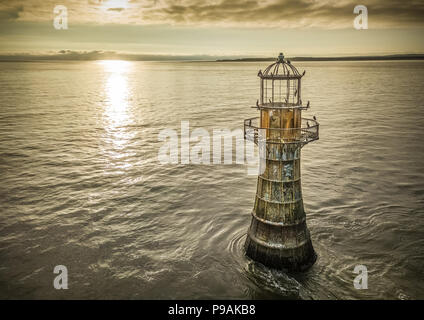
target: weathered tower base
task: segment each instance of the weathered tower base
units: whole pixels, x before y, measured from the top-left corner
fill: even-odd
[[[309,231],[306,224],[306,215],[304,210],[301,186],[301,179],[300,164],[302,143],[282,143],[274,140],[272,144],[269,138],[261,142],[266,145],[266,151],[261,156],[261,162],[265,169],[258,177],[257,188],[251,223],[247,236],[245,247],[248,256],[270,267],[292,271],[304,271],[316,261],[316,255],[312,245]],[[277,111],[273,110],[271,118],[291,118],[287,111]],[[291,140],[300,139],[290,131],[289,134],[283,133],[285,140]],[[261,113],[263,119],[269,117],[270,111],[265,111]],[[296,119],[300,119],[299,110],[292,113]]]
[[[253,235],[257,229],[260,222],[253,218],[247,237],[245,245],[246,255],[254,260],[272,268],[287,270],[291,272],[300,271],[304,271],[311,267],[315,262],[317,257],[312,245],[310,238],[309,238],[299,245],[281,245],[282,242],[278,240],[274,243],[269,243],[258,239]],[[281,227],[275,227],[275,232],[276,234],[280,233],[282,235]]]

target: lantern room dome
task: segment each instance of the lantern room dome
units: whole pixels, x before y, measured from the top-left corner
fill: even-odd
[[[258,76],[264,79],[286,79],[295,78],[293,79],[301,78],[304,74],[300,74],[296,67],[291,64],[290,60],[285,59],[283,54],[281,52],[277,59],[277,61],[268,66],[263,72],[259,70]]]

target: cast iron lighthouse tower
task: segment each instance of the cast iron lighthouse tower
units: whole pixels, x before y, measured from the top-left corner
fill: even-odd
[[[258,73],[260,80],[260,99],[255,103],[260,113],[260,117],[244,120],[245,139],[253,141],[260,146],[264,147],[260,162],[264,165],[258,177],[256,197],[252,214],[252,219],[245,245],[246,253],[249,257],[270,267],[292,271],[299,271],[307,269],[315,262],[316,258],[306,221],[301,188],[301,168],[300,164],[301,148],[306,144],[319,138],[319,123],[314,119],[302,118],[302,111],[309,108],[309,103],[303,104],[301,98],[301,80],[305,73],[300,74],[296,68],[280,53],[277,61]]]

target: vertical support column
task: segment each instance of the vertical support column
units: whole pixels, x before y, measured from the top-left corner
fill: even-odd
[[[297,102],[298,106],[300,104],[301,96],[301,78],[299,78],[298,81],[298,97]]]
[[[262,105],[264,102],[264,79],[261,78],[260,85],[260,99]]]

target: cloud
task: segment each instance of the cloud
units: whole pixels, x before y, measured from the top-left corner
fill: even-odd
[[[126,9],[124,8],[110,8],[106,10],[111,11],[120,12]]]
[[[23,12],[24,8],[22,5],[17,5],[19,6],[12,7],[8,7],[0,8],[0,21],[9,20],[14,20],[18,19],[21,12]]]
[[[364,4],[368,9],[370,28],[424,27],[424,1],[418,0],[407,1],[397,0],[368,0],[362,3],[355,0],[213,0],[206,1],[200,0],[80,0],[67,0],[62,3],[68,7],[70,23],[125,24],[165,24],[199,26],[252,27],[279,27],[284,28],[317,27],[326,29],[341,28],[351,28],[354,17],[353,8],[359,4]],[[21,21],[46,21],[52,19],[52,11],[58,0],[10,0],[0,5],[0,16],[4,19],[17,19]]]
[[[143,20],[153,22],[159,20],[179,24],[211,24],[259,26],[294,27],[322,27],[326,28],[343,27],[351,27],[354,18],[353,9],[359,3],[355,0],[334,1],[330,0],[324,1],[302,0],[266,0],[262,1],[250,0],[224,0],[213,3],[200,1],[180,1],[166,0],[159,6],[143,11]],[[405,2],[398,0],[372,0],[365,3],[368,9],[370,25],[375,26],[424,26],[424,1],[418,1]]]

